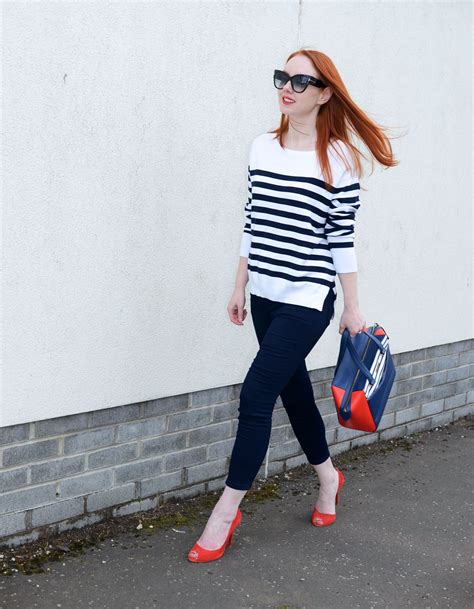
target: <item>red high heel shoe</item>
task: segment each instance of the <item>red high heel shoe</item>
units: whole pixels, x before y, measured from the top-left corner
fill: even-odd
[[[319,512],[315,504],[312,514],[311,519],[311,523],[315,526],[327,526],[333,523],[336,519],[336,514],[327,514]],[[345,481],[344,476],[340,470],[336,468],[339,478],[338,489],[336,494],[335,503],[337,506],[339,493]]]
[[[224,554],[227,544],[231,546],[233,532],[240,523],[242,518],[242,514],[239,507],[237,513],[231,525],[225,541],[222,546],[214,550],[209,550],[202,547],[196,542],[189,552],[188,555],[188,560],[192,562],[206,562],[218,559]]]

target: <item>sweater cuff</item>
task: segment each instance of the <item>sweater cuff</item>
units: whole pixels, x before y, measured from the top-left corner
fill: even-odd
[[[251,244],[251,240],[252,236],[247,232],[243,232],[241,240],[240,251],[240,256],[247,257],[249,256],[249,253]]]
[[[356,272],[358,271],[358,267],[355,249],[354,247],[345,247],[341,248],[332,248],[331,250],[333,261],[334,266],[337,273],[345,273]]]

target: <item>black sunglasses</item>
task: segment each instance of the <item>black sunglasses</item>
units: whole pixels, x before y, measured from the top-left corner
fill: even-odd
[[[289,74],[282,70],[275,69],[273,77],[274,86],[278,89],[282,89],[290,79],[293,91],[299,93],[304,92],[309,84],[310,84],[319,88],[323,88],[327,86],[323,81],[310,75],[301,74],[297,74],[290,77]]]

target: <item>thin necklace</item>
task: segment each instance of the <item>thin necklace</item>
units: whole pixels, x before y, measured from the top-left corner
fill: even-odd
[[[303,135],[311,137],[311,134],[304,133],[303,131],[299,131],[291,122],[289,122],[289,126],[293,129],[299,133],[301,133]]]

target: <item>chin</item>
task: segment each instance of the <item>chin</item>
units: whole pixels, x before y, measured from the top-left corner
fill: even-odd
[[[280,107],[282,113],[285,114],[293,114],[292,109],[291,109],[288,107],[281,104]]]

